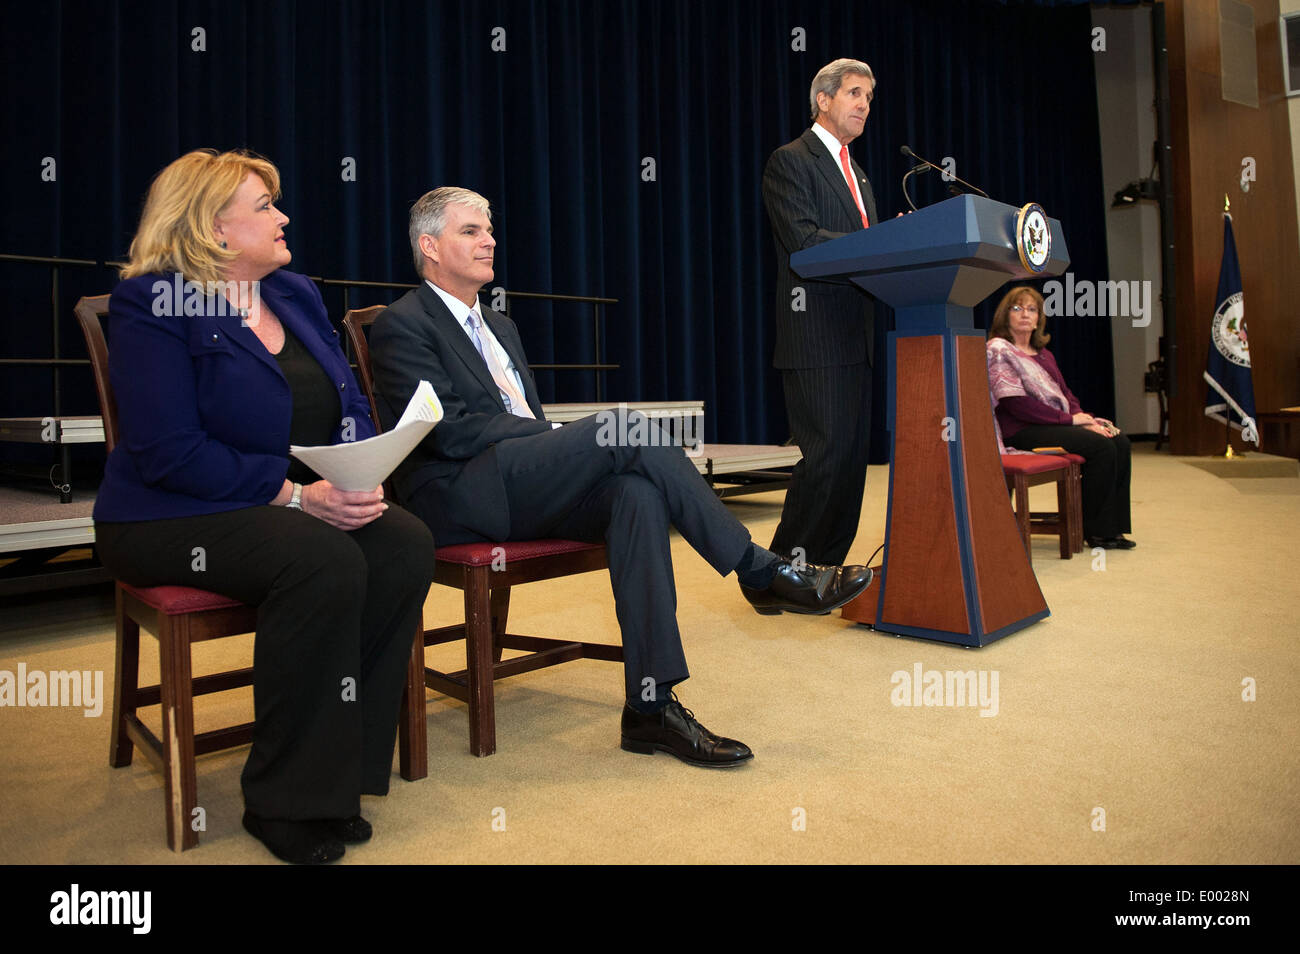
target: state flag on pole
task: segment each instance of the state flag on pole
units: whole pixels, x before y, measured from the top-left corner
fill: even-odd
[[[1244,312],[1242,286],[1230,216],[1224,213],[1224,246],[1217,295],[1217,307],[1212,321],[1211,340],[1206,370],[1203,375],[1208,385],[1204,411],[1206,416],[1241,430],[1243,440],[1260,444],[1256,426],[1250,353]]]

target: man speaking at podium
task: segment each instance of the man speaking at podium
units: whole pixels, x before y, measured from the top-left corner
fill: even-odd
[[[771,550],[813,563],[841,564],[848,553],[859,522],[869,450],[871,383],[868,347],[872,334],[872,301],[854,285],[801,280],[790,267],[790,254],[878,223],[871,183],[848,154],[848,145],[862,133],[876,86],[874,76],[866,62],[840,58],[823,67],[812,81],[810,96],[813,125],[796,140],[776,150],[767,162],[762,181],[763,200],[773,229],[777,257],[775,366],[781,370],[791,435],[804,457],[795,468]]]

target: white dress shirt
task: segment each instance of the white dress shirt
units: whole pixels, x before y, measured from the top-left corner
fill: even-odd
[[[485,347],[492,348],[498,362],[512,377],[521,395],[526,395],[521,375],[509,355],[483,318],[481,304],[477,297],[472,308],[427,279],[426,284],[436,292],[455,318],[473,346],[476,336],[470,321],[471,312],[478,314],[481,331],[479,335]],[[498,387],[503,403],[508,407],[512,406],[507,396]],[[550,422],[553,429],[562,426],[557,422]]]
[[[479,335],[485,347],[492,348],[498,362],[511,376],[521,394],[526,394],[521,376],[511,358],[482,317],[481,303],[476,299],[473,308],[448,293],[427,279],[426,284],[437,293],[452,313],[473,345],[475,334],[470,322],[470,314],[474,311],[479,317],[481,331]],[[503,392],[503,402],[510,405]]]
[[[835,161],[837,169],[844,175],[843,165],[840,160],[840,152],[843,145],[825,126],[818,122],[812,123],[812,129],[826,147]],[[847,183],[858,207],[865,218],[866,214],[859,184],[846,178]],[[849,170],[852,171],[852,161],[850,156]]]

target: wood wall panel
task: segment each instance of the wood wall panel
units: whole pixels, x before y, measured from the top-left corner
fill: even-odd
[[[1173,370],[1177,391],[1170,408],[1171,447],[1175,454],[1209,454],[1223,451],[1224,427],[1203,415],[1206,386],[1203,380],[1222,252],[1222,210],[1225,191],[1231,202],[1234,231],[1242,273],[1257,411],[1261,413],[1300,403],[1300,230],[1297,219],[1288,109],[1282,82],[1277,0],[1246,0],[1254,10],[1260,96],[1259,109],[1224,101],[1221,96],[1217,0],[1168,0],[1166,6],[1171,98],[1177,276],[1177,359]],[[1239,188],[1244,157],[1255,157],[1257,178],[1246,193]],[[1233,448],[1243,449],[1234,430]]]

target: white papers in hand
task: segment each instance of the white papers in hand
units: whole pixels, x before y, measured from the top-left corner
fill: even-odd
[[[443,409],[429,381],[421,381],[395,428],[385,433],[362,441],[315,447],[291,446],[290,453],[340,490],[351,491],[374,491],[443,417]]]

